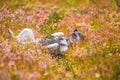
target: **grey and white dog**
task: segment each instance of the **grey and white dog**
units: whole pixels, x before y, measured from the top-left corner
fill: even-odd
[[[61,55],[69,49],[69,45],[72,43],[74,43],[83,39],[84,39],[84,37],[80,32],[79,33],[77,29],[74,29],[70,37],[66,38],[64,38],[64,33],[62,32],[53,33],[52,36],[54,36],[54,39],[48,38],[43,38],[40,40],[36,38],[35,38],[33,30],[29,28],[27,28],[23,29],[17,36],[14,35],[11,29],[8,29],[8,31],[12,38],[17,40],[19,42],[23,44],[27,44],[33,42],[37,44],[39,43],[43,45],[41,46],[47,46],[48,50],[49,48],[50,53],[56,56]]]
[[[54,37],[58,37],[53,39],[47,38],[43,38],[41,42],[41,43],[43,46],[47,46],[49,49],[51,54],[56,55],[54,56],[63,55],[63,53],[67,51],[69,49],[69,45],[76,42],[84,39],[84,37],[82,33],[78,32],[78,30],[76,29],[74,29],[70,37],[67,38],[61,37],[58,36],[62,35],[63,37],[62,33],[58,32],[60,33],[56,36]],[[56,34],[58,33],[53,33]]]

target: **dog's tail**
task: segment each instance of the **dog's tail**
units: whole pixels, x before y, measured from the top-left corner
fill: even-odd
[[[13,33],[11,29],[8,29],[8,32],[12,38],[16,39],[16,37]]]

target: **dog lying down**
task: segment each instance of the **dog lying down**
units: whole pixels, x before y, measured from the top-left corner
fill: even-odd
[[[43,45],[41,46],[45,46],[49,49],[50,53],[54,55],[55,56],[61,55],[69,49],[69,45],[72,43],[76,43],[74,42],[79,41],[83,39],[84,37],[80,32],[79,33],[77,29],[73,30],[73,31],[70,37],[66,38],[64,38],[64,33],[62,32],[58,32],[51,34],[54,38],[55,39],[47,38],[41,38],[41,40],[40,40],[36,38],[35,39],[34,32],[33,33],[32,29],[28,28],[26,28],[24,29],[16,36],[14,35],[11,29],[8,29],[8,31],[12,38],[17,40],[19,42],[23,44],[27,44],[33,42],[37,44],[39,44],[39,43]]]
[[[61,55],[62,55],[62,53],[68,50],[68,45],[65,38],[64,37],[63,38],[64,34],[63,32],[55,32],[57,33],[53,33],[52,36],[54,36],[54,39],[46,38],[42,38],[41,44],[44,46],[48,46],[47,47],[50,51],[50,53],[56,56]]]
[[[51,54],[55,55],[56,56],[61,55],[69,49],[69,45],[72,43],[74,43],[84,39],[84,36],[79,32],[78,31],[76,28],[75,31],[74,29],[70,37],[66,38],[64,38],[64,33],[60,32],[54,33],[51,35],[55,37],[54,39],[46,38],[42,38],[41,44],[44,46],[45,44],[49,49]]]

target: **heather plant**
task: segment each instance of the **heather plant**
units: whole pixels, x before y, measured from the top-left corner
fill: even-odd
[[[99,0],[85,0],[85,2],[82,0],[54,0],[56,1],[50,0],[30,0],[32,1],[26,0],[21,1],[17,0],[2,0],[0,3],[0,60],[0,80],[119,80],[120,78],[120,13],[115,2],[116,0],[105,0],[104,2]],[[65,37],[69,37],[73,29],[77,28],[79,32],[81,32],[84,36],[84,40],[70,45],[69,50],[65,52],[63,56],[56,57],[51,55],[49,51],[44,47],[41,46],[41,44],[37,44],[31,43],[27,45],[23,45],[10,37],[9,33],[6,31],[10,28],[13,30],[15,35],[25,28],[30,28],[34,31],[35,37],[47,37],[52,38],[51,34],[55,32],[61,31],[65,33]]]

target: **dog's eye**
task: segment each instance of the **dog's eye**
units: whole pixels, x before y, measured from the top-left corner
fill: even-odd
[[[72,39],[76,39],[77,36],[75,34],[71,36],[74,38]]]
[[[73,33],[74,36],[77,36],[75,35],[77,34]]]

